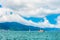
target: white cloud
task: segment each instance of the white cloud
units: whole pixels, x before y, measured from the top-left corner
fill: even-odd
[[[12,9],[12,12],[11,10],[11,8],[9,11],[8,8],[1,8],[0,11],[1,15],[0,16],[0,23],[3,22],[16,22],[24,24],[26,23],[26,26],[28,24],[29,25],[28,21],[24,19],[19,15],[15,13],[14,12]],[[12,13],[13,12],[13,14],[10,14],[11,11]]]
[[[0,14],[1,12],[0,19],[0,23],[5,22],[16,22],[26,25],[31,25],[34,26],[30,23],[32,23],[30,20],[28,21],[21,17],[19,14],[15,13],[16,12],[12,10],[7,8],[0,8]],[[10,14],[10,12],[13,12],[13,14]]]
[[[56,25],[52,24],[50,24],[48,20],[45,18],[44,19],[45,21],[44,22],[40,22],[36,23],[32,21],[27,21],[32,23],[31,24],[31,25],[37,27],[48,28],[59,28],[54,26]]]
[[[58,29],[60,22],[60,21],[56,20],[58,21],[58,24],[54,25],[49,23],[49,21],[44,17],[48,14],[52,14],[53,13],[58,14],[59,13],[60,15],[60,0],[6,0],[8,1],[4,0],[0,0],[0,4],[1,3],[3,7],[6,7],[4,8],[0,8],[0,22],[17,22],[27,25],[29,25],[41,27],[57,27]],[[27,17],[32,17],[30,16],[37,17],[42,17],[46,20],[45,21],[40,23],[39,21],[39,23],[35,23],[30,20],[28,21],[22,18],[20,15]],[[9,11],[10,13],[12,10],[13,14],[11,15],[10,15]],[[60,17],[59,16],[59,18],[60,18]]]
[[[60,28],[60,16],[58,16],[57,21],[57,25],[54,25],[59,28]]]
[[[5,7],[11,8],[13,10],[17,10],[15,11],[19,12],[20,15],[25,16],[44,16],[48,14],[54,13],[58,14],[56,13],[60,13],[60,1],[58,0],[6,0],[8,1],[1,0],[2,5]]]
[[[59,28],[60,28],[59,26],[60,22],[60,17],[57,18],[58,24],[54,25],[55,24],[50,24],[48,20],[44,17],[44,22],[40,22],[36,23],[30,20],[29,21],[24,19],[25,18],[23,18],[18,14],[14,11],[10,9],[6,8],[0,8],[0,14],[1,12],[0,19],[0,23],[3,22],[17,22],[25,25],[29,25],[32,26],[46,28],[44,27],[52,28],[56,28],[54,27]],[[10,12],[13,12],[13,14],[10,14]]]

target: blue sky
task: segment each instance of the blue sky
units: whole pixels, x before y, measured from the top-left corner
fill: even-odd
[[[0,5],[0,9],[2,6],[3,5]]]
[[[56,20],[59,15],[60,17],[60,14],[50,14],[46,16],[47,20],[52,24],[57,24],[57,20],[56,22],[55,18]],[[27,20],[32,20],[32,21],[37,23],[38,22],[44,22],[44,19],[43,18],[31,17],[30,18],[22,17]]]
[[[58,16],[60,16],[60,14],[51,14],[45,17],[49,20],[49,22],[52,24],[57,24],[57,20],[54,19],[57,19]]]
[[[44,27],[55,28],[60,28],[60,24],[59,26],[60,22],[60,0],[24,0],[26,1],[22,0],[10,0],[4,1],[6,0],[0,0],[0,17],[1,15],[0,20],[1,24],[3,22],[17,22],[25,25],[34,26],[41,27],[46,28]]]
[[[22,17],[27,20],[32,20],[32,21],[37,23],[38,22],[44,22],[44,19],[42,18],[32,17],[26,18],[28,17]]]

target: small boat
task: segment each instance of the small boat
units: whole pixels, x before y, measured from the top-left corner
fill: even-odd
[[[44,32],[44,30],[39,30],[39,32]]]

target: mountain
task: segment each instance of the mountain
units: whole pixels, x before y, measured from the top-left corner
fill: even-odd
[[[48,31],[60,31],[60,28],[43,28],[31,26],[27,26],[16,22],[6,22],[4,23],[0,23],[0,29],[6,30],[17,31],[30,31],[28,30],[33,31],[37,31],[41,30]]]
[[[31,26],[27,26],[19,23],[13,22],[6,22],[4,23],[0,23],[0,29],[8,30],[19,31],[27,31],[31,30],[32,31],[36,31],[40,30],[40,28]]]

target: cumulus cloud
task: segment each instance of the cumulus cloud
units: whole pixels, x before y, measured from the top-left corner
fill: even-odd
[[[60,16],[58,16],[57,21],[57,25],[54,25],[59,28],[60,28]]]
[[[50,24],[48,20],[45,18],[44,19],[45,21],[44,22],[40,22],[36,23],[30,20],[29,22],[31,22],[32,26],[44,28],[55,28],[55,25],[54,24]],[[57,26],[56,28],[58,28]]]
[[[36,23],[30,20],[29,21],[20,16],[18,13],[15,13],[17,12],[8,8],[0,8],[0,23],[3,22],[16,22],[26,25],[30,26],[28,25],[32,26],[45,28],[55,28],[53,27],[59,28],[60,24],[59,26],[60,22],[60,15],[57,19],[58,23],[56,25],[52,24],[48,23],[50,22],[45,18],[47,17],[44,17],[44,22],[40,22]],[[13,12],[11,15],[10,12]]]
[[[8,1],[1,0],[2,5],[5,7],[12,8],[10,9],[15,10],[19,12],[19,14],[26,17],[27,15],[27,17],[32,16],[37,16],[38,18],[38,16],[43,17],[48,14],[54,13],[58,14],[56,13],[60,13],[60,1],[58,0],[6,0]],[[42,15],[43,16],[41,16],[41,15]]]
[[[14,12],[13,10],[6,8],[0,8],[0,23],[3,22],[16,22],[21,23],[27,25],[28,24],[29,25],[28,21],[24,19],[19,15]],[[13,12],[13,14],[10,14],[10,12]]]
[[[58,23],[55,25],[54,24],[50,24],[49,21],[46,18],[45,16],[49,14],[60,14],[60,0],[7,0],[7,1],[6,0],[0,0],[0,2],[4,8],[0,8],[0,22],[18,22],[18,23],[21,23],[27,25],[35,26],[35,27],[57,27],[58,29],[60,22],[59,19],[60,17],[57,19]],[[43,22],[36,23],[30,20],[29,21],[26,20],[20,16],[30,17],[33,16],[33,17],[43,17],[45,21]],[[13,14],[10,14],[10,12],[13,12]],[[58,27],[57,27],[58,26]]]

